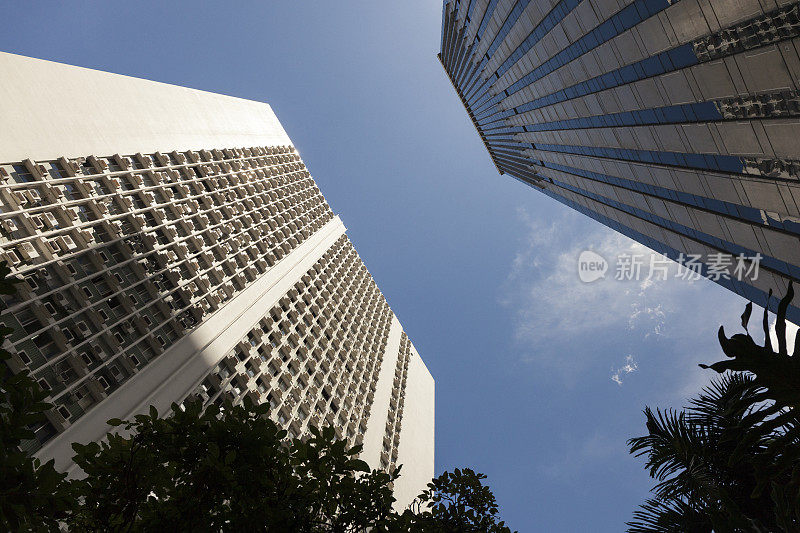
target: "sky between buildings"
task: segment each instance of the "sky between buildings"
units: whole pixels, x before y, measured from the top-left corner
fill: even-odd
[[[729,333],[737,332],[744,301],[711,282],[679,280],[673,267],[665,280],[648,280],[615,281],[617,256],[647,254],[645,248],[496,171],[436,57],[440,41],[440,0],[330,2],[4,2],[0,8],[4,21],[0,50],[271,103],[334,211],[341,216],[355,245],[436,380],[436,471],[467,465],[487,474],[509,525],[521,531],[620,531],[652,485],[639,460],[628,455],[625,440],[644,433],[643,406],[679,407],[711,378],[695,364],[719,360],[715,328],[724,323]],[[607,276],[587,285],[577,278],[579,252],[589,248],[609,260]]]

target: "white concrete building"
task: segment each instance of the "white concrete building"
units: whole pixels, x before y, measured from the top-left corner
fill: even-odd
[[[347,237],[343,223],[332,212],[268,104],[8,54],[0,53],[0,112],[5,126],[0,134],[0,255],[24,281],[16,297],[3,297],[0,321],[15,330],[6,348],[13,353],[12,370],[28,368],[55,404],[30,447],[42,459],[55,458],[57,468],[73,470],[71,443],[103,439],[110,417],[127,418],[154,405],[164,414],[172,403],[196,396],[207,402],[248,397],[271,405],[273,418],[293,435],[304,435],[309,425],[332,425],[353,444],[364,443],[362,458],[377,469],[403,463],[403,474],[395,487],[399,507],[408,504],[433,476],[434,381]]]

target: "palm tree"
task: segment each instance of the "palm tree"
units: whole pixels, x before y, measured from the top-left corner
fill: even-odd
[[[796,444],[776,450],[769,445],[786,432],[785,426],[774,427],[770,422],[777,413],[774,406],[758,401],[761,390],[754,382],[754,377],[747,374],[726,374],[714,381],[682,412],[645,409],[648,435],[629,440],[630,451],[637,456],[647,456],[646,467],[658,483],[653,489],[654,497],[646,502],[634,515],[635,520],[628,524],[631,533],[658,532],[764,531],[780,530],[782,520],[776,511],[780,510],[774,500],[791,480],[791,471],[776,472],[774,467],[783,460],[800,458],[800,448]],[[765,478],[765,471],[774,475]]]
[[[724,352],[730,359],[705,367],[722,373],[682,411],[645,409],[648,435],[628,440],[631,454],[645,457],[650,476],[659,482],[653,489],[654,497],[646,501],[634,515],[634,521],[628,523],[629,532],[745,532],[800,531],[800,418],[796,415],[800,377],[800,342],[796,344],[795,355],[789,356],[785,340],[785,312],[794,293],[790,284],[786,297],[780,303],[777,314],[778,352],[773,352],[770,344],[766,310],[763,323],[767,339],[764,347],[758,346],[749,335],[735,335],[728,340],[720,327],[720,340]],[[752,307],[749,303],[742,317],[742,324],[746,331]]]

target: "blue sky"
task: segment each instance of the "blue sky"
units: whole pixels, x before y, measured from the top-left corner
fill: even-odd
[[[679,406],[712,376],[695,365],[720,358],[715,332],[720,323],[735,332],[744,301],[707,280],[692,283],[673,278],[655,283],[614,281],[612,268],[604,279],[585,285],[577,277],[577,257],[582,250],[593,249],[612,262],[619,253],[643,253],[643,248],[506,176],[498,175],[437,59],[441,10],[439,0],[396,2],[4,2],[0,50],[270,102],[335,212],[341,216],[353,242],[436,379],[436,469],[470,466],[487,474],[509,525],[521,531],[620,531],[651,485],[640,461],[627,455],[625,441],[644,432],[643,406]]]

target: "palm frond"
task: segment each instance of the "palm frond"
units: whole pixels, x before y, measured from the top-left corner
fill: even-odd
[[[709,533],[713,531],[712,522],[702,508],[682,500],[671,500],[649,499],[634,514],[634,520],[627,523],[629,533]]]

